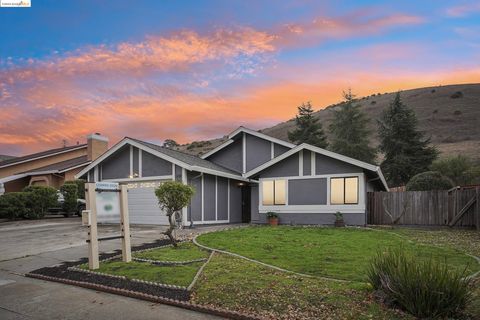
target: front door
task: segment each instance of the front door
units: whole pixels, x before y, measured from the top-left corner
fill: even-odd
[[[249,223],[251,220],[251,190],[250,186],[242,186],[241,192],[242,194],[242,222],[245,223]]]

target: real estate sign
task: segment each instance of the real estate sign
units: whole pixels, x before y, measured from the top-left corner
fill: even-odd
[[[98,219],[102,221],[107,222],[120,223],[120,189],[118,183],[106,182],[98,182],[95,184],[96,194],[96,203],[97,215]]]

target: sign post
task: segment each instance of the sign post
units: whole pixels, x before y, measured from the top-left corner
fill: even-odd
[[[128,187],[125,185],[120,185],[120,214],[121,220],[122,242],[122,260],[125,262],[129,262],[132,260],[131,253],[130,232],[128,208],[128,196],[127,198]]]
[[[119,186],[118,183],[98,182],[100,183],[86,183],[86,198],[87,210],[82,211],[82,224],[88,227],[88,237],[87,241],[89,245],[89,269],[94,270],[99,268],[99,260],[98,241],[117,239],[122,238],[122,260],[129,263],[132,259],[131,254],[130,229],[129,224],[128,201],[128,189],[126,185]],[[120,217],[121,235],[98,238],[97,221],[97,215],[106,216],[114,215],[120,213]]]
[[[97,216],[95,183],[85,183],[86,189],[86,204],[87,210],[81,215],[85,214],[89,217],[86,219],[88,223],[89,257],[89,269],[94,270],[99,268],[98,240],[97,223]]]

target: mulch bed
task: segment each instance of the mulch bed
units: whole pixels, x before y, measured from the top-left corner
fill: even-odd
[[[163,287],[146,283],[143,283],[96,274],[92,274],[68,269],[69,267],[76,266],[80,264],[88,263],[88,258],[83,258],[77,261],[68,262],[58,265],[38,269],[29,273],[31,274],[40,275],[62,279],[82,282],[96,284],[114,288],[123,289],[155,296],[168,298],[181,301],[188,301],[190,298],[190,294],[187,290],[176,288]],[[171,244],[171,241],[165,239],[133,247],[131,252],[159,247]],[[121,250],[117,250],[113,253],[104,253],[99,255],[99,260],[104,260],[121,254]]]
[[[30,272],[25,276],[39,279],[58,282],[106,292],[149,301],[153,302],[166,304],[237,320],[258,320],[263,318],[224,309],[190,303],[190,293],[187,289],[163,287],[156,285],[96,274],[81,272],[69,269],[71,267],[77,266],[88,262],[88,258],[83,258],[76,261],[70,261],[54,266],[41,268]],[[132,247],[132,252],[164,246],[171,244],[170,240],[166,239],[162,239],[154,242]],[[122,250],[117,250],[111,253],[103,253],[98,256],[100,261],[120,255]]]

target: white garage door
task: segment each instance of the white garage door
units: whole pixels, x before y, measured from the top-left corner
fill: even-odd
[[[162,212],[158,204],[158,201],[153,190],[159,186],[162,181],[141,181],[143,182],[128,183],[128,202],[130,221],[131,224],[147,224],[168,225],[168,220],[164,212]]]
[[[162,212],[158,204],[158,201],[154,193],[155,188],[159,186],[162,181],[158,180],[154,181],[145,181],[128,183],[128,201],[130,224],[145,224],[168,225],[168,220],[164,212]],[[118,213],[113,215],[103,216],[97,216],[98,223],[120,223],[120,217]]]

